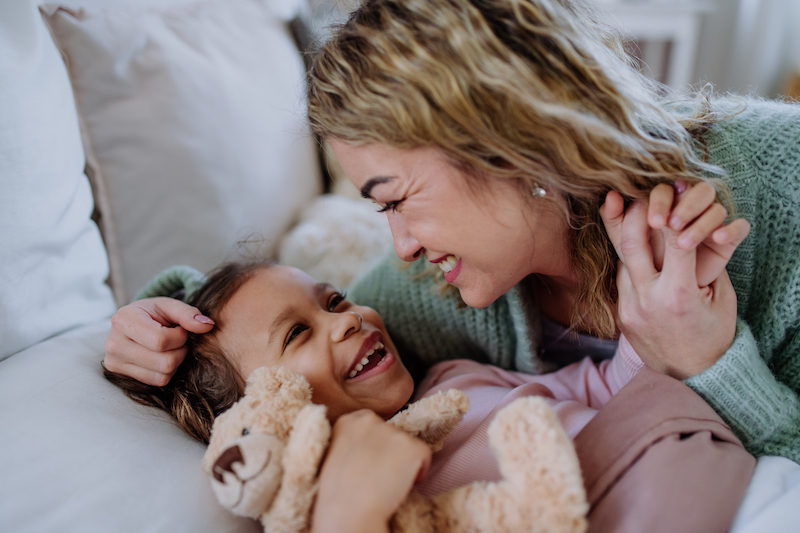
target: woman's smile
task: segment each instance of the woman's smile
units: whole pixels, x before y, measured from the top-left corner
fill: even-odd
[[[450,162],[443,152],[434,148],[399,149],[380,144],[351,145],[332,139],[330,143],[345,173],[364,196],[376,202],[387,215],[398,257],[406,261],[415,261],[423,255],[442,270],[445,280],[458,288],[465,303],[473,307],[486,307],[531,273],[562,277],[570,271],[565,217],[552,201],[535,199],[518,179],[480,178],[469,176]]]

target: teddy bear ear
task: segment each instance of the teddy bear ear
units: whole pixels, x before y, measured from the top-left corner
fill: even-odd
[[[283,367],[261,367],[253,371],[247,380],[245,395],[253,397],[262,397],[275,398],[279,396],[286,396],[296,400],[311,402],[311,388],[307,380],[302,376],[291,372]]]

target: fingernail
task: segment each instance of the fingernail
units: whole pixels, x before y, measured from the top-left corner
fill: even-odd
[[[690,236],[686,235],[682,235],[684,236],[679,237],[678,242],[677,240],[679,246],[683,249],[687,249],[687,250],[693,247],[694,243]]]
[[[681,229],[682,224],[681,220],[676,216],[672,216],[669,221],[669,225],[672,229],[677,230]]]
[[[684,181],[680,180],[679,180],[674,183],[674,187],[677,194],[679,195],[686,191],[688,188],[688,183]]]
[[[206,316],[201,314],[198,314],[193,317],[193,319],[201,323],[212,325],[216,323],[210,318]]]

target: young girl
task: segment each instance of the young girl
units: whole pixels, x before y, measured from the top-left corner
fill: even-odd
[[[570,437],[575,437],[593,418],[597,412],[641,370],[643,363],[622,336],[615,357],[597,364],[588,358],[547,375],[528,375],[466,360],[449,361],[432,366],[416,388],[380,316],[373,309],[355,304],[329,284],[317,282],[303,272],[290,267],[260,263],[231,263],[218,268],[187,300],[214,322],[214,330],[203,335],[190,335],[188,354],[167,387],[154,387],[106,370],[106,376],[139,402],[167,410],[190,435],[207,443],[214,417],[242,396],[245,378],[257,367],[280,365],[307,378],[313,390],[312,402],[325,405],[334,428],[331,449],[323,468],[319,498],[315,510],[315,523],[338,524],[345,530],[367,524],[384,527],[415,479],[422,494],[431,495],[477,480],[493,481],[501,478],[485,437],[488,425],[501,408],[520,396],[537,395],[548,399]],[[463,389],[470,398],[472,408],[431,463],[429,451],[422,444],[382,423],[401,409],[408,401],[451,388]],[[186,268],[156,282],[151,289],[158,293],[169,292],[170,281],[181,287],[195,286],[199,273]],[[748,479],[740,480],[730,493],[727,514],[715,512],[716,519],[731,519]],[[743,451],[734,457],[736,473],[752,467]],[[357,493],[358,510],[342,504],[343,494],[351,503]]]

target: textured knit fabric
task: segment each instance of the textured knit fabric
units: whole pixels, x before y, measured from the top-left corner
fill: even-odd
[[[136,300],[158,296],[170,296],[181,291],[185,292],[184,293],[183,301],[188,301],[191,297],[202,285],[205,281],[205,276],[194,268],[187,266],[174,266],[162,272],[137,292],[134,299]]]
[[[460,359],[438,363],[429,369],[426,376],[416,389],[413,401],[450,389],[462,390],[469,396],[470,408],[461,422],[444,441],[442,450],[434,454],[428,475],[424,483],[415,487],[422,495],[431,496],[476,481],[498,481],[501,477],[496,461],[489,447],[487,431],[490,424],[501,409],[518,398],[536,396],[544,397],[554,410],[568,436],[573,439],[604,405],[645,366],[628,343],[623,339],[613,359],[595,363],[588,357],[552,373],[536,375],[504,370],[492,365],[486,365],[470,360]]]
[[[739,215],[752,223],[752,233],[736,251],[727,268],[738,297],[739,317],[736,340],[728,352],[711,368],[685,382],[710,403],[754,455],[782,455],[800,462],[800,334],[800,152],[800,105],[749,100],[746,111],[714,125],[704,138],[711,153],[711,161],[725,169]],[[531,291],[524,282],[483,310],[460,307],[455,296],[442,297],[438,287],[441,277],[423,275],[430,267],[422,259],[403,270],[396,258],[388,257],[354,285],[349,295],[357,302],[375,308],[383,317],[396,344],[430,364],[447,359],[466,357],[525,372],[542,372],[551,366],[538,357],[541,327],[538,312],[529,297]]]

